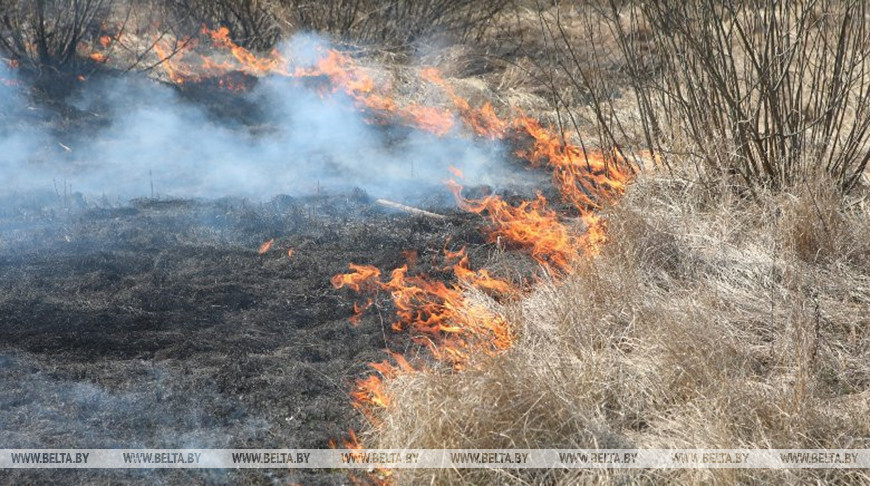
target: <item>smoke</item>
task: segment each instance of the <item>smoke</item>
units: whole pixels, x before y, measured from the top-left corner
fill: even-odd
[[[106,195],[123,199],[152,196],[214,198],[234,195],[262,200],[280,194],[307,195],[319,190],[341,192],[357,186],[376,196],[411,201],[420,199],[422,194],[444,192],[443,181],[450,177],[449,166],[462,170],[468,184],[485,184],[496,187],[517,184],[535,185],[527,173],[506,164],[507,152],[503,144],[468,137],[458,131],[442,137],[405,127],[387,127],[370,123],[349,97],[340,93],[326,93],[293,78],[263,77],[250,92],[239,95],[232,108],[257,112],[256,126],[232,116],[216,116],[214,108],[180,95],[175,89],[137,74],[96,80],[85,82],[71,103],[80,118],[74,130],[59,130],[43,118],[31,116],[26,85],[0,86],[0,97],[4,126],[0,131],[0,163],[6,184],[0,189],[0,197],[11,192],[57,190],[58,181],[89,198]],[[319,41],[310,37],[296,37],[281,48],[298,66],[317,60]],[[0,76],[14,80],[14,74],[7,69]]]
[[[26,92],[15,71],[9,67],[6,63],[0,62],[0,173],[2,173],[2,190],[21,188],[27,185],[29,174],[33,170],[26,170],[32,154],[38,153],[40,147],[46,145],[48,138],[44,130],[27,112],[27,101]]]

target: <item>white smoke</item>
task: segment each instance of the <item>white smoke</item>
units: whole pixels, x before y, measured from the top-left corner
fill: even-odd
[[[440,137],[413,129],[392,129],[370,124],[349,97],[340,93],[324,95],[292,78],[265,77],[240,100],[258,109],[263,123],[254,130],[238,121],[214,116],[202,104],[184,99],[174,88],[137,75],[85,82],[72,104],[86,117],[75,131],[55,131],[46,120],[27,116],[29,102],[25,87],[0,86],[0,107],[4,126],[0,130],[0,167],[4,173],[1,192],[50,190],[60,182],[88,196],[109,195],[125,199],[151,196],[154,190],[161,196],[214,198],[228,195],[264,199],[280,194],[307,195],[318,189],[339,192],[357,186],[376,196],[413,200],[430,191],[444,191],[443,181],[451,176],[448,168],[453,166],[463,171],[467,183],[500,186],[529,178],[506,164],[507,152],[502,144],[457,134]],[[299,65],[316,61],[318,43],[307,36],[290,40],[281,49]],[[8,68],[0,77],[15,78]]]

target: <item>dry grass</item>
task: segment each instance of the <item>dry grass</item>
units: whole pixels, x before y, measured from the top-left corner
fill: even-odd
[[[637,447],[649,448],[870,448],[870,334],[870,210],[860,202],[850,204],[824,190],[821,182],[746,203],[726,187],[710,189],[672,179],[647,176],[640,179],[609,216],[610,240],[601,256],[581,264],[574,276],[562,283],[545,285],[505,312],[522,336],[513,349],[464,373],[434,371],[401,377],[390,385],[396,398],[383,417],[387,426],[369,442],[372,447],[461,448]],[[500,484],[655,483],[667,480],[687,483],[869,481],[866,471],[686,470],[621,472],[401,470],[400,484]]]

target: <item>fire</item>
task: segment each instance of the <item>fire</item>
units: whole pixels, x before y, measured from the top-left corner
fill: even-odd
[[[153,48],[165,71],[168,78],[174,83],[181,86],[191,79],[195,79],[195,77],[183,73],[179,66],[183,66],[180,61],[183,57],[184,49],[179,49],[175,50],[171,49],[167,41],[158,40],[154,43]]]
[[[602,246],[606,241],[606,222],[598,215],[592,213],[581,216],[586,228],[585,232],[581,236],[581,241],[588,254],[597,255],[600,251]]]
[[[579,212],[581,224],[565,222],[543,195],[513,206],[497,196],[488,196],[478,200],[465,199],[457,182],[448,183],[460,207],[468,211],[486,215],[490,222],[490,239],[525,250],[549,272],[567,273],[582,252],[594,254],[605,240],[603,220],[590,212],[621,195],[632,170],[617,154],[588,151],[566,142],[565,138],[529,117],[501,118],[489,102],[477,108],[458,94],[436,69],[426,68],[420,72],[420,78],[440,87],[452,103],[456,114],[446,109],[416,104],[400,105],[390,93],[389,83],[379,81],[367,70],[355,64],[350,57],[336,50],[324,50],[321,57],[313,66],[293,68],[291,62],[275,50],[261,57],[235,44],[227,28],[209,29],[204,27],[202,33],[215,46],[232,55],[228,60],[203,57],[201,64],[204,71],[218,76],[237,71],[253,76],[274,75],[301,78],[327,78],[334,92],[346,94],[362,109],[378,117],[387,117],[440,136],[450,133],[459,121],[476,136],[497,139],[523,135],[531,141],[516,153],[534,166],[552,169],[553,181],[562,198]],[[388,293],[396,310],[395,331],[410,332],[415,341],[430,349],[435,357],[459,369],[466,365],[472,353],[492,353],[507,349],[512,341],[510,330],[501,318],[466,297],[464,290],[469,286],[502,296],[517,293],[510,284],[487,273],[470,269],[467,254],[459,252],[446,257],[456,262],[447,268],[455,276],[455,283],[449,284],[411,272],[408,265],[393,269],[386,280],[375,266],[349,264],[351,272],[334,276],[330,281],[336,289],[346,288],[364,295],[364,299],[354,304],[352,322],[358,323],[363,313],[373,305],[378,293]],[[390,405],[389,397],[383,392],[382,381],[393,376],[380,367],[380,377],[373,375],[358,382],[354,397],[357,402],[381,407]],[[171,80],[181,83],[188,79],[177,66],[182,58],[177,55],[165,68]],[[462,180],[463,173],[451,166],[453,176]]]
[[[392,476],[392,471],[388,469],[375,468],[374,470],[367,472],[366,476],[361,477],[351,474],[349,478],[352,484],[359,486],[369,485],[384,486],[391,484]],[[350,429],[346,438],[341,441],[341,445],[345,449],[352,451],[358,451],[363,449],[361,442],[354,431]],[[338,444],[333,440],[329,440],[328,444],[330,448],[334,449],[338,448]]]
[[[388,352],[396,364],[395,365],[388,360],[377,363],[371,363],[370,367],[378,372],[379,376],[374,374],[356,381],[354,389],[351,393],[354,406],[358,409],[372,421],[378,421],[371,412],[373,408],[384,408],[389,406],[391,398],[385,391],[383,379],[391,379],[401,374],[412,373],[416,371],[402,355],[392,352]]]
[[[268,252],[271,248],[274,242],[274,239],[270,239],[262,244],[261,245],[258,250],[258,254],[262,255]]]
[[[105,63],[108,59],[106,55],[102,53],[98,52],[94,52],[90,54],[89,58],[94,61],[100,63]]]
[[[243,92],[248,86],[243,77],[279,76],[329,82],[321,94],[339,93],[350,98],[371,120],[401,123],[442,137],[464,128],[471,136],[518,143],[516,155],[534,167],[551,170],[553,184],[570,215],[562,214],[542,195],[512,205],[495,194],[474,200],[463,197],[461,185],[453,180],[446,182],[461,209],[487,217],[489,240],[525,251],[553,277],[568,275],[581,255],[596,255],[606,240],[606,221],[594,212],[620,198],[636,168],[618,151],[596,151],[572,144],[563,134],[522,113],[503,117],[490,102],[473,107],[434,67],[420,70],[419,79],[438,86],[452,105],[452,109],[398,101],[388,81],[357,64],[350,56],[334,49],[322,49],[319,60],[310,66],[296,66],[276,50],[260,56],[234,43],[227,28],[210,29],[203,26],[200,38],[219,50],[206,55],[198,54],[199,41],[181,38],[181,50],[172,50],[168,41],[159,38],[153,48],[168,78],[177,85],[214,78],[219,88]],[[361,295],[353,305],[351,321],[356,326],[367,310],[388,298],[396,312],[392,330],[409,334],[414,342],[429,350],[433,359],[458,371],[473,365],[477,356],[495,355],[510,348],[516,337],[508,322],[469,290],[477,290],[497,300],[514,298],[522,292],[509,282],[482,270],[473,270],[465,249],[444,251],[444,271],[453,277],[447,281],[414,271],[415,255],[408,254],[407,263],[384,274],[378,267],[350,263],[348,273],[335,275],[330,280],[334,289],[347,289]],[[423,364],[411,365],[404,356],[390,352],[390,360],[369,364],[375,373],[357,381],[351,394],[354,404],[375,426],[379,422],[375,411],[392,405],[387,383],[396,377],[423,369]],[[344,445],[351,450],[362,447],[353,431]],[[451,166],[448,171],[458,180],[464,180],[462,170]],[[262,244],[259,254],[268,253],[274,239]],[[98,41],[106,49],[113,39],[104,35]],[[106,59],[102,53],[93,52],[92,60]]]
[[[294,254],[294,250],[292,248],[287,250],[287,255],[289,259],[292,259]]]
[[[407,124],[428,132],[441,136],[447,135],[453,129],[454,125],[453,115],[449,111],[439,108],[416,105],[412,105],[403,109],[399,113],[399,117]]]
[[[451,285],[425,275],[409,274],[408,264],[390,271],[389,279],[380,279],[381,273],[376,267],[350,264],[352,273],[335,275],[331,282],[336,289],[344,287],[369,296],[363,305],[355,304],[353,321],[357,322],[362,311],[371,306],[376,295],[382,291],[388,293],[396,310],[396,319],[391,326],[395,332],[409,332],[415,342],[431,350],[435,358],[461,370],[475,353],[492,354],[508,349],[513,340],[512,332],[506,322],[483,305],[467,298],[463,284],[481,289],[496,295],[509,296],[515,293],[514,288],[507,282],[494,277],[484,270],[475,271],[468,268],[468,258],[462,249],[459,261],[450,267],[458,281]],[[379,398],[370,402],[385,406],[389,401]],[[376,384],[371,381],[364,383],[369,386]]]
[[[243,66],[248,69],[254,74],[263,75],[273,73],[280,66],[282,59],[275,51],[271,58],[259,58],[247,50],[235,44],[229,37],[230,32],[227,27],[221,27],[216,30],[211,30],[203,25],[202,33],[209,36],[216,47],[230,50],[232,54],[238,61]]]
[[[375,288],[378,286],[381,273],[379,269],[373,266],[367,265],[358,265],[351,263],[348,268],[354,272],[347,274],[340,274],[332,277],[331,282],[334,288],[339,289],[346,287],[357,292],[367,291]]]
[[[351,393],[351,397],[355,399],[354,403],[359,409],[366,405],[373,405],[377,407],[388,407],[390,399],[383,391],[383,382],[375,375],[371,375],[366,378],[357,381],[356,386],[356,390]]]
[[[560,221],[556,212],[549,207],[546,198],[539,194],[535,200],[523,201],[519,206],[512,206],[497,196],[488,196],[480,200],[467,200],[461,194],[462,186],[452,180],[447,183],[461,208],[474,213],[486,213],[492,225],[490,232],[490,240],[502,239],[528,251],[535,260],[548,269],[568,272],[580,253],[580,240],[568,227]]]
[[[359,107],[367,110],[378,116],[393,118],[403,123],[440,136],[448,134],[455,126],[453,114],[448,110],[436,107],[412,104],[400,107],[389,94],[380,93],[376,88],[379,84],[366,70],[356,65],[350,57],[334,49],[324,49],[321,58],[311,67],[298,67],[291,69],[291,61],[275,50],[263,58],[232,42],[228,28],[224,27],[213,30],[204,26],[201,32],[214,46],[231,53],[231,60],[218,60],[211,56],[200,56],[199,70],[212,76],[222,78],[218,82],[219,87],[237,91],[244,90],[244,85],[231,80],[227,75],[233,72],[239,72],[252,76],[272,75],[297,78],[307,78],[326,77],[335,91],[343,93],[351,97]],[[155,43],[154,49],[169,79],[174,83],[181,85],[189,82],[203,80],[202,76],[193,74],[192,68],[196,63],[185,58],[193,50],[193,46],[173,53],[165,41]],[[190,43],[185,40],[182,45]]]
[[[465,123],[469,127],[478,135],[496,139],[504,138],[509,125],[498,117],[493,106],[487,102],[479,109],[474,109],[466,99],[458,95],[453,89],[443,78],[438,70],[430,67],[421,71],[421,78],[442,88],[458,110],[461,118]]]
[[[624,192],[626,184],[635,168],[616,153],[612,154],[584,150],[580,147],[565,142],[563,137],[552,131],[542,127],[538,121],[528,117],[519,117],[515,122],[516,126],[532,137],[533,141],[531,148],[521,150],[517,153],[534,165],[539,166],[545,165],[553,169],[553,181],[563,198],[574,205],[581,213],[600,208],[602,203],[611,201]]]
[[[346,449],[353,450],[358,450],[363,449],[354,431],[352,430],[348,432],[348,437],[342,441],[341,445]],[[338,447],[338,444],[334,440],[330,440],[328,444],[330,448],[334,449]]]
[[[354,302],[353,307],[353,313],[349,320],[352,325],[357,326],[360,324],[364,312],[374,304],[374,300],[369,297],[362,305],[358,302]]]

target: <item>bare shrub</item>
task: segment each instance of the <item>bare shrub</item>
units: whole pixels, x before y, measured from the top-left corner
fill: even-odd
[[[280,0],[289,19],[296,28],[328,33],[348,42],[377,45],[381,47],[396,48],[407,47],[419,40],[434,36],[444,36],[460,41],[477,38],[484,32],[489,21],[509,4],[511,0],[495,0],[484,2],[473,0],[437,0],[433,1],[399,0],[380,1],[370,0]]]
[[[74,68],[77,61],[76,52],[80,42],[88,41],[98,33],[101,25],[111,13],[111,0],[0,0],[0,47],[10,57],[24,66],[45,74],[44,72],[59,73]]]
[[[362,0],[164,0],[177,18],[186,20],[192,29],[204,24],[211,27],[224,26],[229,28],[232,39],[237,43],[250,49],[261,50],[271,48],[285,31],[312,31],[328,35],[342,42],[392,49],[408,48],[420,39],[443,36],[460,41],[478,37],[483,33],[492,17],[504,9],[513,0],[496,0],[489,2],[479,2],[475,0],[440,0],[429,2],[410,0],[394,0],[384,1]]]
[[[165,0],[168,8],[175,13],[177,18],[188,23],[190,29],[194,31],[204,24],[213,28],[222,26],[227,27],[234,42],[249,49],[260,50],[271,48],[278,40],[281,34],[281,30],[275,12],[277,2],[270,0]]]
[[[870,21],[866,2],[849,0],[790,0],[762,5],[744,0],[686,2],[679,0],[629,1],[610,0],[607,7],[586,9],[590,24],[614,37],[617,48],[599,52],[591,60],[591,66],[616,68],[635,97],[645,146],[668,161],[691,160],[708,181],[723,176],[738,176],[748,187],[785,187],[824,170],[842,190],[853,190],[870,159],[870,84],[866,83],[870,70]],[[541,17],[544,32],[554,43],[554,68],[570,75],[572,91],[588,98],[606,142],[622,148],[625,143],[636,143],[613,107],[612,97],[606,93],[613,86],[590,69],[590,62],[579,53],[562,17],[562,8]],[[574,109],[571,98],[562,93],[553,98],[566,113]]]

